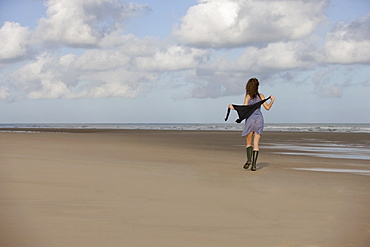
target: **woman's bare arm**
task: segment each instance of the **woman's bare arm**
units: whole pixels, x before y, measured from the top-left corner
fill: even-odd
[[[275,100],[275,97],[273,96],[271,96],[270,101],[269,103],[265,102],[264,101],[263,105],[266,110],[270,110]],[[266,99],[265,98],[263,94],[260,94],[261,101],[262,100]]]
[[[248,105],[248,103],[250,99],[250,95],[248,93],[245,97],[244,101],[244,105]]]

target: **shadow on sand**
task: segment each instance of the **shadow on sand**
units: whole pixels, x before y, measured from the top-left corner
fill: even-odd
[[[260,170],[261,170],[271,165],[269,164],[271,163],[267,163],[263,162],[264,163],[257,163],[257,171]]]

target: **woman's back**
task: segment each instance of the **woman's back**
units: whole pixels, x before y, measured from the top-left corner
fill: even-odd
[[[248,102],[248,105],[250,105],[260,102],[258,101],[262,101],[261,100],[259,96],[254,97],[256,98],[250,98]],[[260,106],[258,109],[254,111],[252,115],[262,115],[261,108]]]

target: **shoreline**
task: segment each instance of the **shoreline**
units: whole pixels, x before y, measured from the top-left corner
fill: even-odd
[[[370,242],[370,181],[368,176],[348,173],[320,172],[293,169],[352,169],[370,170],[369,160],[313,156],[315,145],[335,144],[341,154],[348,146],[360,148],[369,144],[370,134],[273,132],[264,132],[261,141],[261,150],[256,172],[242,169],[245,159],[244,138],[240,138],[241,131],[122,130],[72,130],[48,129],[44,131],[36,132],[0,132],[0,203],[0,246],[7,246],[163,246],[260,246],[264,247],[301,246],[335,247],[344,246],[366,247]],[[296,155],[284,155],[288,147],[302,147],[308,150],[290,150]]]
[[[18,123],[0,124],[0,128],[4,128],[12,130],[19,128],[35,128],[72,129],[70,128],[79,129],[120,129],[143,130],[211,130],[234,131],[242,131],[242,125],[229,122],[228,123],[224,122],[225,123],[23,123],[25,124]],[[370,133],[370,124],[362,123],[279,123],[265,123],[265,131],[303,132],[318,132],[329,133],[333,132],[338,133]]]

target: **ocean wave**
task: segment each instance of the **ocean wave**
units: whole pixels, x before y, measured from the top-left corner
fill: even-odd
[[[188,130],[211,131],[242,131],[244,124],[228,123],[208,123],[204,124],[200,123],[63,123],[45,124],[37,123],[21,124],[17,123],[15,124],[0,124],[0,129],[10,129],[16,131],[21,128],[34,129],[42,128],[43,129],[49,128],[58,129],[129,129],[152,130]],[[352,133],[370,133],[370,124],[311,124],[281,123],[265,124],[264,131],[278,131],[301,132],[329,132]]]

